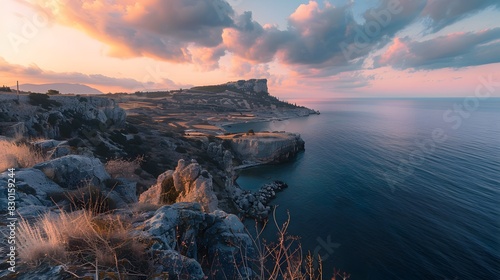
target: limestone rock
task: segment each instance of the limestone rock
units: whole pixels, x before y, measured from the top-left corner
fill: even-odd
[[[233,87],[239,90],[241,90],[247,93],[268,93],[267,80],[268,79],[251,79],[249,80],[241,80],[234,82],[229,82],[226,84],[230,87]]]
[[[254,135],[238,134],[230,138],[231,142],[231,146],[233,150],[239,158],[247,162],[260,163],[277,163],[286,161],[294,157],[300,151],[304,150],[304,143],[299,134],[281,132],[269,133],[261,132]]]
[[[80,186],[90,183],[96,186],[101,186],[105,180],[110,179],[110,175],[106,171],[103,165],[99,159],[76,155],[69,155],[66,156],[35,165],[33,168],[41,170],[45,175],[64,188],[71,189],[76,189]]]
[[[239,279],[238,275],[253,275],[252,270],[242,261],[242,255],[251,258],[255,257],[255,251],[250,238],[244,230],[244,226],[236,216],[219,210],[209,214],[202,212],[200,203],[178,203],[168,206],[164,206],[157,210],[153,216],[140,224],[143,225],[142,230],[135,233],[145,240],[150,239],[153,243],[151,249],[154,253],[164,257],[160,267],[155,269],[156,273],[167,270],[164,264],[175,264],[177,260],[182,260],[189,264],[187,270],[168,271],[174,276],[184,275],[184,272],[192,271],[191,275],[198,277],[203,277],[196,264],[202,261],[201,256],[208,262],[208,266],[214,269],[210,279]],[[201,278],[185,278],[189,279],[203,279]]]
[[[199,280],[206,279],[201,266],[196,260],[186,257],[182,255],[178,252],[173,250],[165,250],[163,251],[158,251],[154,252],[153,257],[155,264],[154,268],[152,275],[150,279],[165,279],[167,275],[173,279]]]
[[[183,159],[179,160],[175,171],[167,171],[158,176],[157,182],[146,191],[140,195],[139,201],[158,205],[176,202],[196,202],[200,203],[204,211],[211,212],[218,209],[218,201],[213,189],[213,185],[212,176],[205,170],[201,170],[201,166],[195,162],[188,164]]]
[[[118,178],[115,184],[109,188],[104,190],[104,192],[109,198],[115,202],[117,208],[126,208],[130,204],[138,202],[138,198],[136,193],[137,191],[137,183],[128,180],[124,178]]]
[[[41,212],[45,212],[49,206],[54,206],[48,195],[56,193],[61,193],[65,190],[49,179],[42,171],[31,168],[16,170],[15,172],[16,198],[16,206],[18,211],[24,216],[36,216]],[[7,190],[9,178],[9,172],[4,172],[0,174],[0,204],[7,205]],[[6,211],[6,206],[4,209],[0,209],[0,213]]]

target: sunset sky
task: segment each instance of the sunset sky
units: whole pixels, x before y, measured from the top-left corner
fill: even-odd
[[[217,84],[239,79],[266,78],[271,93],[285,99],[300,98],[415,96],[472,96],[482,77],[500,81],[500,1],[496,0],[356,0],[308,1],[290,0],[284,1],[256,0],[78,0],[4,0],[2,4],[1,29],[4,39],[0,47],[0,83],[11,86],[18,80],[22,83],[76,83],[85,84],[106,92],[189,88],[194,85]],[[493,95],[500,96],[500,87]]]

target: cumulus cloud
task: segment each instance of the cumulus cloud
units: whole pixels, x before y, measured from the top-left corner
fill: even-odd
[[[443,67],[448,61],[455,67],[475,65],[496,60],[490,56],[497,54],[491,47],[482,46],[485,35],[481,33],[458,36],[466,46],[450,45],[445,42],[454,41],[455,36],[435,38],[428,42],[417,42],[410,38],[395,38],[398,33],[417,21],[425,21],[432,33],[489,7],[500,7],[499,0],[380,0],[377,5],[364,11],[359,21],[352,13],[352,0],[343,5],[335,6],[326,1],[321,6],[316,0],[300,5],[288,18],[288,25],[285,30],[255,21],[251,12],[236,13],[226,0],[92,0],[66,1],[24,0],[30,1],[49,14],[50,18],[57,22],[82,29],[91,36],[109,45],[112,55],[122,57],[136,57],[145,56],[178,63],[192,63],[202,70],[212,70],[218,68],[220,59],[229,52],[245,63],[262,64],[277,60],[299,74],[318,77],[329,76],[344,72],[362,69],[364,60],[391,43],[390,51],[376,58],[375,65],[392,65],[398,68],[412,67],[419,68]],[[431,55],[419,51],[436,43],[449,47],[437,50]],[[238,67],[231,67],[240,72],[246,64],[240,62]],[[497,36],[494,31],[491,36]]]
[[[477,32],[457,33],[446,35],[420,42],[411,39],[407,37],[400,39],[396,38],[385,53],[374,58],[374,63],[377,67],[389,65],[397,69],[405,69],[409,68],[420,69],[433,69],[451,67],[457,68],[478,65],[494,63],[500,62],[500,28],[496,28]]]
[[[326,3],[322,9],[316,1],[300,5],[293,14],[289,16],[287,29],[282,31],[272,26],[262,26],[253,20],[251,12],[247,12],[235,19],[235,26],[225,30],[223,35],[224,41],[230,51],[249,60],[257,62],[269,62],[276,56],[284,63],[297,66],[304,65],[317,69],[335,67],[342,67],[352,64],[351,60],[364,57],[376,47],[387,41],[387,37],[393,35],[413,21],[424,7],[425,1],[395,0],[384,0],[377,7],[367,10],[364,15],[364,23],[360,24],[353,18],[351,3],[341,6],[336,6]]]
[[[141,56],[147,56],[175,62],[192,62],[192,55],[189,49],[191,45],[198,47],[215,47],[222,42],[222,29],[233,25],[232,16],[234,12],[229,4],[223,0],[208,0],[204,1],[194,0],[156,0],[134,1],[130,0],[116,1],[111,0],[53,1],[48,6],[44,0],[32,0],[37,8],[41,9],[57,22],[71,26],[77,26],[93,37],[110,45],[112,55],[124,57]]]
[[[253,20],[251,12],[246,12],[236,18],[234,27],[225,29],[223,35],[224,44],[228,49],[230,51],[240,57],[259,63],[272,61],[276,53],[289,39],[290,35],[286,32],[278,30],[275,26],[268,25],[264,26]]]

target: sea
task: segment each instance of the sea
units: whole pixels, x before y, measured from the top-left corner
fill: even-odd
[[[257,190],[261,185],[274,180],[284,180],[289,186],[271,202],[277,206],[275,215],[277,224],[281,224],[290,217],[289,234],[298,237],[304,253],[309,252],[321,256],[323,261],[324,279],[330,279],[334,268],[350,274],[350,280],[365,279],[445,279],[453,280],[474,279],[500,280],[500,98],[479,98],[379,99],[343,99],[315,101],[296,101],[301,105],[320,111],[320,115],[271,122],[247,123],[225,127],[229,131],[287,131],[300,133],[305,142],[305,150],[290,162],[251,168],[242,171],[236,182],[244,189]],[[276,227],[271,221],[262,235],[268,242],[276,240]],[[253,224],[247,221],[247,227],[251,228]]]

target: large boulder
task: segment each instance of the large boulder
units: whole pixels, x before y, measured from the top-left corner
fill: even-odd
[[[68,144],[68,141],[59,141],[51,139],[49,140],[42,140],[32,143],[35,147],[41,150],[41,152],[47,156],[47,158],[53,159],[65,156],[71,154],[71,148]]]
[[[168,279],[175,279],[198,280],[207,279],[200,264],[196,260],[186,257],[182,255],[178,252],[173,250],[166,250],[162,251],[155,251],[153,254],[153,259],[155,260],[155,264],[150,279],[166,279],[165,277],[173,277]]]
[[[116,179],[111,179],[106,181],[106,188],[101,190],[106,196],[114,202],[116,208],[128,208],[132,204],[138,202],[137,191],[137,182],[130,181],[124,178],[118,178]]]
[[[110,179],[110,175],[106,171],[104,166],[99,159],[76,155],[69,155],[66,156],[35,165],[33,168],[40,170],[51,179],[63,188],[70,189],[76,189],[82,186],[89,184],[96,186],[102,186],[106,179]]]
[[[49,179],[43,172],[37,169],[29,168],[25,169],[16,170],[14,174],[14,178],[11,178],[9,171],[0,174],[0,204],[7,205],[8,199],[8,185],[9,179],[15,179],[16,199],[16,206],[17,210],[21,215],[26,217],[31,216],[36,216],[48,210],[49,207],[54,205],[50,198],[50,195],[64,192],[63,188]],[[0,213],[3,213],[8,209],[5,207],[0,209]]]
[[[218,209],[218,200],[213,188],[213,183],[211,174],[206,170],[202,170],[200,165],[195,160],[188,164],[184,159],[179,160],[175,171],[169,170],[159,176],[156,184],[152,186],[145,192],[140,195],[139,201],[158,205],[169,204],[176,202],[197,202],[201,204],[202,209],[206,212],[212,212]]]
[[[247,276],[253,275],[248,260],[255,258],[255,252],[251,238],[245,231],[244,226],[236,216],[219,210],[211,214],[204,213],[199,203],[177,203],[172,205],[160,207],[151,218],[136,224],[138,230],[134,231],[142,240],[149,240],[150,248],[154,255],[160,255],[168,258],[159,262],[165,269],[155,270],[155,274],[166,270],[174,276],[184,275],[187,271],[180,268],[176,271],[167,270],[166,264],[174,264],[181,260],[186,262],[194,278],[185,279],[204,279],[198,268],[195,262],[204,264],[210,270],[209,279],[239,279],[240,275]]]

